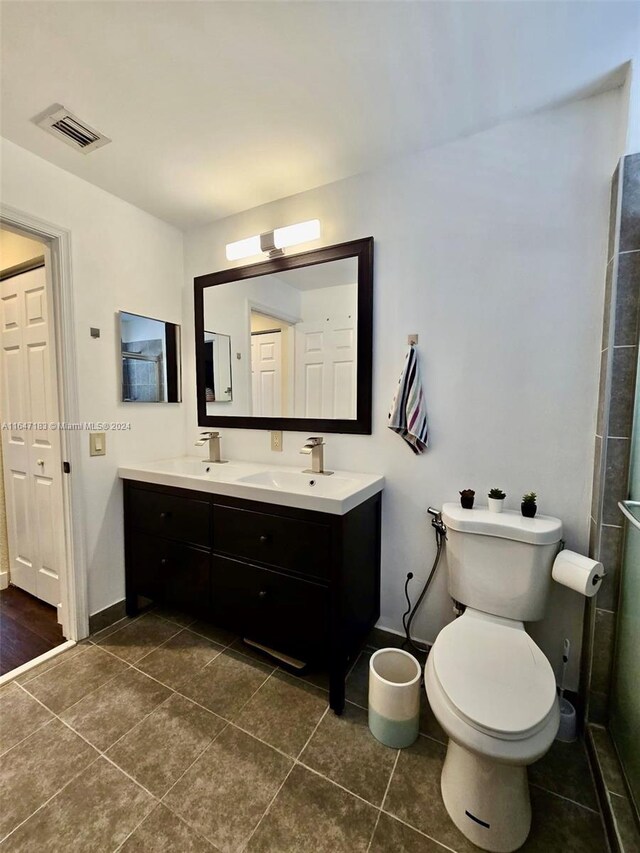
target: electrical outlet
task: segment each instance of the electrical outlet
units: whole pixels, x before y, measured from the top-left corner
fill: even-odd
[[[271,450],[281,452],[283,449],[282,430],[271,430]]]

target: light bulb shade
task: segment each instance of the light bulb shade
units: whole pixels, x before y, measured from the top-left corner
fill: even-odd
[[[260,237],[258,234],[226,245],[226,256],[228,260],[237,260],[261,254],[262,253]]]
[[[307,221],[279,228],[274,229],[274,246],[279,249],[319,239],[320,235],[320,221],[317,219]]]

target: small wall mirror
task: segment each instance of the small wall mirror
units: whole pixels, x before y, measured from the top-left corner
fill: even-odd
[[[120,311],[119,315],[120,325],[122,393],[121,398],[123,402],[181,402],[180,371],[180,329],[178,325],[147,317]]]
[[[202,276],[195,281],[196,355],[199,425],[334,432],[371,433],[372,281],[372,238],[322,249]],[[222,334],[208,329],[224,329]]]
[[[228,403],[232,401],[231,337],[226,334],[204,331],[205,345],[205,397],[207,404],[214,403]]]

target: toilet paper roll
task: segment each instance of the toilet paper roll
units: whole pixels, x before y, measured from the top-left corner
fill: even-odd
[[[558,554],[553,565],[552,576],[555,581],[572,589],[590,598],[597,593],[605,573],[602,563],[589,558],[583,555],[565,549]]]

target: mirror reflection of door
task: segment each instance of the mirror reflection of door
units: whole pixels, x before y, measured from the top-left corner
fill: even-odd
[[[251,339],[252,379],[252,404],[254,416],[276,417],[282,415],[282,378],[283,374],[282,353],[282,335],[281,330],[269,332],[252,332]]]
[[[352,418],[356,405],[356,369],[355,322],[352,315],[334,316],[330,311],[328,316],[312,322],[296,324],[296,388],[300,390],[296,395],[295,417],[312,418]]]
[[[218,402],[231,402],[232,396],[231,349],[231,339],[229,335],[213,332],[205,331],[205,396],[207,403]]]

